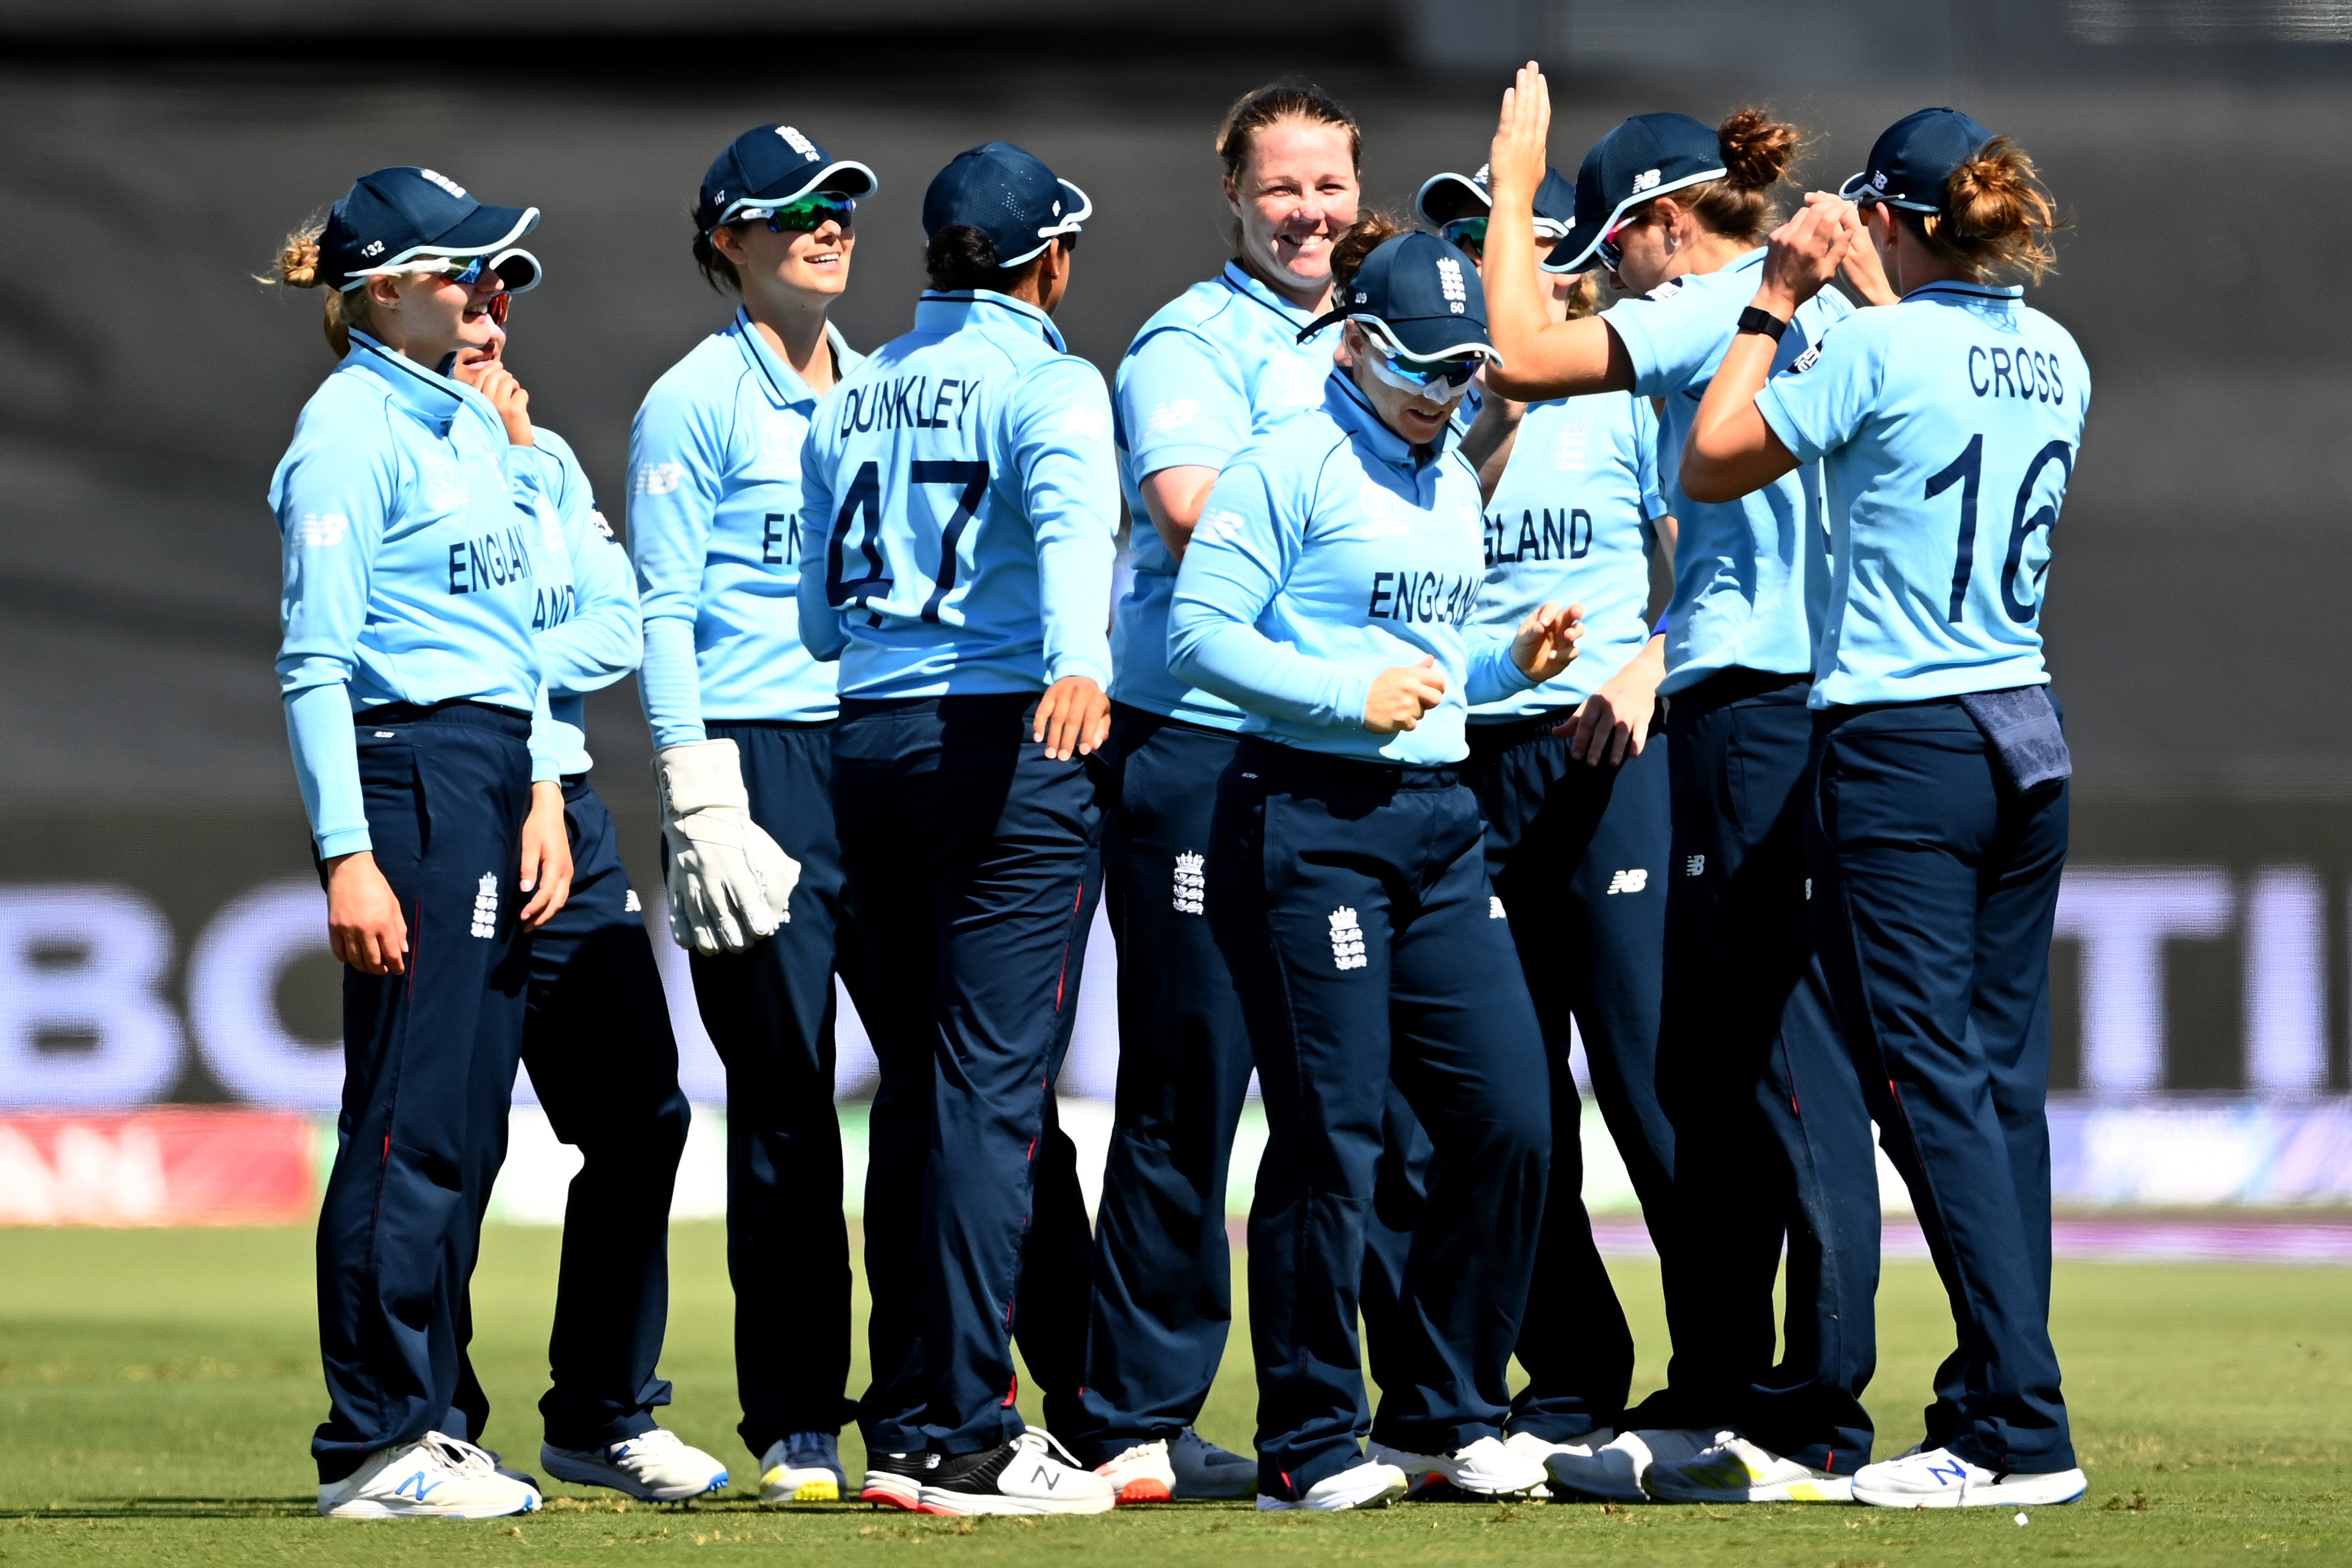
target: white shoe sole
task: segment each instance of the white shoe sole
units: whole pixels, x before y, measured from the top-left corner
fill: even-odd
[[[574,1484],[598,1487],[621,1491],[637,1500],[652,1501],[683,1501],[717,1492],[727,1486],[730,1474],[723,1469],[700,1483],[684,1483],[663,1488],[650,1488],[620,1468],[601,1461],[573,1459],[550,1447],[542,1447],[541,1466],[554,1478]]]
[[[1857,1483],[1852,1491],[1854,1501],[1875,1507],[1902,1509],[1921,1508],[2060,1506],[2079,1500],[2087,1491],[2087,1477],[2080,1469],[2030,1476],[2015,1476],[1986,1485],[1940,1489],[1934,1494],[1902,1491],[1875,1491]]]
[[[319,1510],[321,1517],[352,1520],[427,1519],[461,1520],[508,1517],[537,1510],[541,1500],[535,1493],[519,1507],[446,1508],[404,1501],[396,1505],[374,1499],[353,1499],[330,1505],[321,1501]]]
[[[921,1500],[921,1486],[911,1478],[869,1471],[864,1479],[859,1494],[859,1500],[877,1506],[889,1506],[910,1511],[919,1510]]]
[[[1256,1498],[1256,1509],[1261,1511],[1340,1511],[1385,1507],[1406,1495],[1411,1484],[1409,1480],[1392,1482],[1360,1496],[1349,1496],[1317,1501],[1290,1501],[1261,1494]]]
[[[1694,1484],[1679,1486],[1670,1479],[1662,1484],[1645,1474],[1644,1485],[1654,1501],[1685,1504],[1802,1503],[1848,1503],[1855,1500],[1850,1477],[1775,1482],[1739,1489],[1720,1489]]]
[[[1110,1512],[1117,1500],[1109,1494],[1071,1499],[1030,1499],[994,1494],[964,1494],[928,1487],[922,1489],[917,1511],[950,1517],[990,1515],[1035,1516],[1066,1514],[1080,1515]]]

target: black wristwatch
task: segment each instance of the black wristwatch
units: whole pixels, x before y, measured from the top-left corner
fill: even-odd
[[[1737,331],[1762,333],[1779,342],[1790,323],[1759,308],[1751,305],[1743,309],[1737,321]]]

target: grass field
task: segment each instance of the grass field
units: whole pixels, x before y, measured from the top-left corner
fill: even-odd
[[[1905,1564],[2352,1563],[2352,1269],[2060,1265],[2055,1317],[2091,1497],[2072,1508],[2036,1510],[2022,1529],[2001,1510],[1906,1513],[1836,1507],[1727,1509],[1422,1504],[1348,1516],[1256,1515],[1246,1508],[1192,1505],[1049,1521],[923,1520],[856,1506],[764,1511],[740,1493],[688,1510],[618,1507],[604,1494],[558,1486],[543,1512],[510,1522],[352,1524],[316,1519],[306,1436],[321,1413],[306,1231],[0,1231],[0,1560],[12,1563],[555,1563],[686,1560],[716,1563],[1451,1563],[1593,1562],[1891,1568]],[[533,1458],[557,1239],[554,1231],[499,1227],[489,1234],[478,1286],[478,1363],[498,1408],[488,1441]],[[679,1387],[665,1422],[744,1472],[751,1467],[736,1440],[722,1239],[716,1226],[688,1226],[675,1233],[673,1316],[665,1372]],[[1882,1293],[1881,1367],[1873,1393],[1884,1455],[1916,1438],[1927,1377],[1951,1331],[1927,1266],[1895,1264]],[[1244,1346],[1237,1337],[1202,1427],[1228,1447],[1246,1448],[1253,1407]],[[1636,1391],[1658,1381],[1661,1339],[1654,1268],[1618,1267],[1644,1352]],[[853,1477],[862,1460],[852,1434],[844,1444]]]

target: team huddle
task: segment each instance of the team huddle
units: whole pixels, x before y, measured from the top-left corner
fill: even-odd
[[[322,290],[337,367],[309,403],[270,489],[285,549],[280,687],[344,983],[347,1083],[318,1242],[328,1415],[313,1439],[324,1515],[493,1517],[539,1507],[538,1482],[482,1445],[489,1406],[468,1360],[470,1281],[519,1064],[582,1163],[567,1213],[540,1466],[562,1480],[677,1501],[726,1488],[728,1467],[660,1427],[667,1212],[688,1120],[657,966],[586,752],[585,696],[635,672],[655,748],[668,919],[727,1075],[728,1242],[742,1436],[770,1503],[841,1500],[944,1514],[1084,1512],[1202,1498],[1323,1511],[1443,1498],[2025,1506],[2083,1496],[2049,1330],[2048,959],[2072,771],[2038,630],[2053,530],[2080,445],[2090,383],[2076,344],[2009,279],[2046,271],[2055,212],[2020,148],[1949,108],[1899,120],[1842,188],[1775,206],[1803,136],[1761,111],[1628,119],[1563,176],[1547,166],[1548,86],[1520,71],[1483,168],[1426,180],[1410,228],[1361,206],[1360,127],[1319,90],[1278,83],[1236,101],[1217,132],[1234,257],[1145,321],[1108,384],[1055,327],[1092,202],[1028,152],[998,141],[956,155],[922,195],[928,278],[909,331],[861,355],[832,322],[877,177],[793,124],[746,131],[709,168],[696,206],[693,261],[736,311],[647,391],[632,429],[624,544],[504,359],[511,300],[539,283],[534,208],[491,207],[432,169],[379,169],[287,243],[278,279]],[[1873,1131],[1909,1187],[1954,1313],[1919,1445],[1872,1464],[1879,1201]],[[1573,1040],[1660,1257],[1672,1352],[1665,1386],[1629,1407],[1635,1347],[1583,1207]],[[1098,901],[1119,947],[1117,1117],[1092,1222],[1054,1097]],[[1267,1124],[1247,1228],[1256,1452],[1236,1456],[1195,1431],[1231,1323],[1225,1181],[1253,1079]],[[834,1090],[836,978],[877,1055],[863,1213],[870,1384],[851,1398],[852,1274]],[[1018,1413],[1015,1344],[1042,1396],[1045,1428]],[[853,1489],[836,1440],[855,1421],[867,1460]],[[1115,596],[1123,504],[1132,573]]]

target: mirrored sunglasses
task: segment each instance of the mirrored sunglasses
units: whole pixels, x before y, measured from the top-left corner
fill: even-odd
[[[1467,386],[1484,362],[1477,357],[1435,360],[1420,359],[1388,352],[1381,356],[1380,366],[1386,379],[1402,389],[1421,391],[1441,386],[1448,392],[1457,392]]]
[[[828,192],[817,192],[772,209],[765,220],[767,227],[774,233],[814,232],[829,220],[845,228],[852,224],[856,199]]]
[[[1483,250],[1489,221],[1486,216],[1452,219],[1440,227],[1440,236],[1447,241],[1474,253]]]

